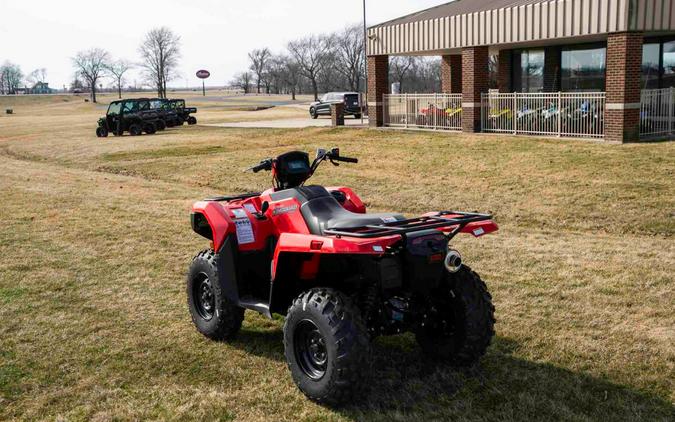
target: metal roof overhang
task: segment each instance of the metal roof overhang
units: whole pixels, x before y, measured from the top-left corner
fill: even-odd
[[[510,48],[561,44],[573,42],[591,42],[604,40],[609,32],[643,31],[647,36],[675,32],[675,0],[458,0],[368,28],[368,55],[434,55],[459,53],[463,47],[488,46],[495,48]]]

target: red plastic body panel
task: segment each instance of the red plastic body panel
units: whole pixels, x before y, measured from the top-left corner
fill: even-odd
[[[349,211],[356,213],[365,214],[366,212],[366,208],[358,195],[351,189],[347,187],[329,187],[325,188],[330,192],[335,191],[341,191],[345,195],[346,199],[345,203],[341,205]]]
[[[279,237],[274,256],[272,267],[272,278],[275,278],[279,256],[283,253],[311,253],[316,254],[316,259],[322,254],[358,254],[381,255],[385,252],[386,248],[400,240],[400,235],[396,235],[370,239],[346,238],[337,238],[333,236],[321,236],[309,234],[283,233]],[[303,274],[304,278],[312,278],[318,269],[318,258],[317,265],[313,273]],[[313,240],[316,244],[321,243],[320,249],[312,249],[312,244]],[[313,259],[307,262],[315,261]]]
[[[464,227],[462,228],[461,233],[466,233],[471,234],[475,237],[479,237],[486,234],[492,233],[498,230],[498,225],[492,220],[486,220],[477,222],[469,223]],[[446,233],[450,232],[458,226],[449,226],[438,230]],[[460,216],[450,214],[442,217],[447,219],[451,219]],[[425,216],[432,216],[437,214],[437,212],[430,212],[422,215]]]

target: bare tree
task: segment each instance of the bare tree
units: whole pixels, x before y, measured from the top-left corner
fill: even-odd
[[[279,78],[286,86],[290,92],[293,100],[296,101],[296,95],[300,77],[300,65],[292,57],[282,56],[279,59],[280,69]]]
[[[166,98],[166,83],[177,76],[178,59],[180,58],[180,37],[172,32],[168,27],[161,27],[153,29],[146,34],[144,39],[139,48],[139,52],[143,60],[141,64],[149,81],[156,86],[159,98]]]
[[[47,78],[47,69],[45,68],[40,68],[33,70],[26,78],[27,81],[33,85],[42,82],[42,83],[46,82]]]
[[[348,27],[340,33],[334,36],[335,53],[340,64],[335,68],[343,75],[347,82],[351,91],[359,91],[364,68],[363,63],[364,42],[362,28],[358,25],[353,25]]]
[[[253,71],[256,77],[256,83],[257,93],[260,93],[260,86],[264,83],[268,62],[271,57],[270,49],[266,48],[261,49],[256,49],[250,52],[248,56],[251,62],[250,70]]]
[[[108,74],[115,82],[117,88],[118,94],[118,98],[121,99],[122,98],[121,94],[122,86],[124,82],[124,74],[134,66],[131,63],[123,59],[120,59],[110,63],[106,66],[106,70]]]
[[[22,81],[24,76],[19,65],[14,64],[6,60],[0,68],[0,93],[5,94],[16,94]]]
[[[89,86],[91,93],[92,102],[96,103],[96,95],[97,83],[104,75],[107,64],[109,60],[109,53],[103,49],[97,48],[93,48],[88,50],[78,52],[72,60],[77,74],[83,78]]]
[[[390,77],[393,82],[399,83],[400,92],[403,92],[404,80],[409,72],[416,62],[416,58],[411,56],[394,56],[390,61]]]
[[[243,90],[245,94],[249,93],[250,91],[252,76],[250,72],[242,72],[235,75],[233,80],[230,84]]]
[[[305,38],[288,43],[288,49],[291,54],[299,66],[302,75],[310,81],[315,100],[318,100],[318,79],[320,74],[323,70],[329,51],[329,43],[326,37],[312,35]]]

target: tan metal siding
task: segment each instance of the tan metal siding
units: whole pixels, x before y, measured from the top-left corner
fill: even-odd
[[[675,31],[675,0],[547,0],[531,2],[503,8],[398,24],[386,25],[370,28],[368,32],[372,38],[367,41],[368,55],[397,54],[421,54],[478,45],[497,45],[564,37],[585,36],[630,30],[655,31]]]

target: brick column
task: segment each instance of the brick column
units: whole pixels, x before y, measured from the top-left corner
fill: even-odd
[[[512,50],[500,50],[499,54],[498,63],[498,86],[499,92],[505,93],[509,93],[513,91],[512,84]]]
[[[462,127],[464,132],[480,132],[481,128],[481,112],[480,108],[481,94],[488,92],[489,84],[488,51],[488,46],[474,47],[462,49],[462,67],[463,71],[462,78]]]
[[[642,54],[643,33],[638,32],[609,33],[607,43],[606,74],[606,102],[605,125],[605,138],[610,141],[629,142],[639,140],[640,106],[640,89]]]
[[[442,56],[441,65],[441,89],[442,93],[462,93],[462,55],[446,55]]]
[[[388,79],[389,67],[389,56],[384,55],[380,56],[367,56],[368,85],[368,105],[369,127],[381,127],[384,123],[384,118],[383,95],[389,93],[389,83]]]
[[[561,47],[553,46],[551,47],[546,47],[545,50],[544,75],[544,92],[559,92],[561,89],[560,75],[561,63]]]

